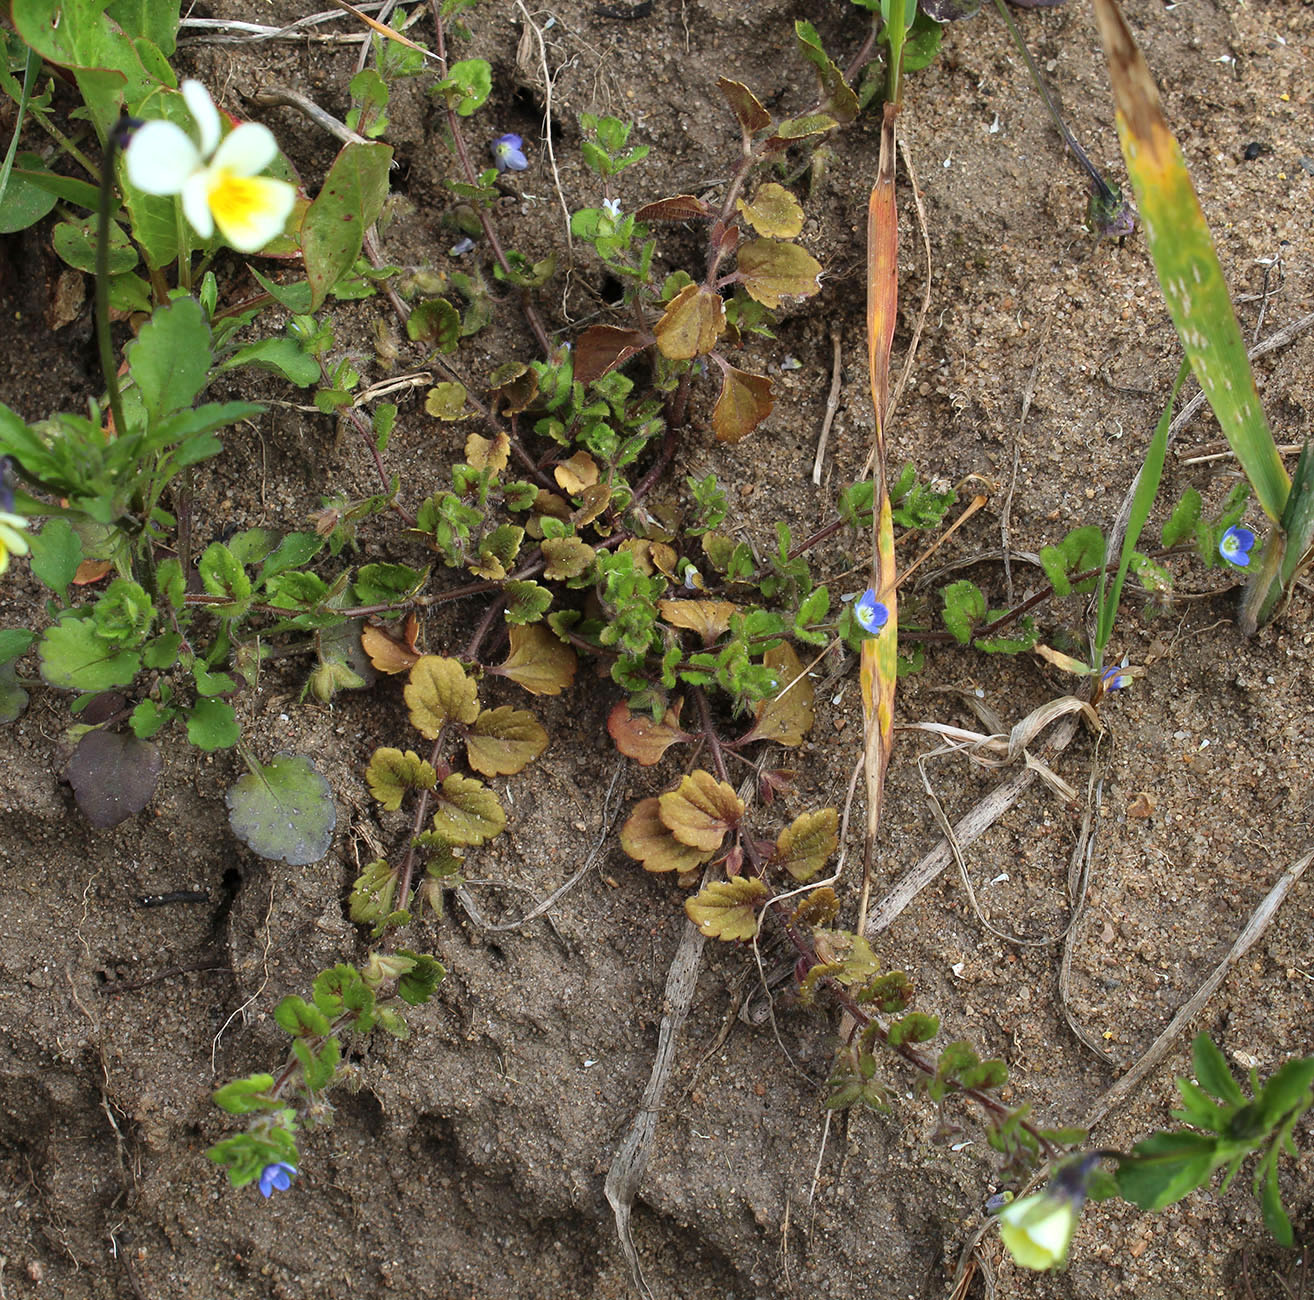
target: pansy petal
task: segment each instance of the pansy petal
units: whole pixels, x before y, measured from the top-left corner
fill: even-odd
[[[200,169],[187,178],[181,188],[183,210],[188,221],[201,239],[208,240],[214,234],[214,219],[211,213],[209,201],[210,174],[208,169]]]
[[[278,155],[278,147],[272,132],[261,123],[245,122],[236,127],[223,140],[214,154],[212,164],[213,170],[229,172],[238,176],[255,176],[271,164]]]
[[[219,143],[221,131],[220,115],[206,87],[198,81],[190,79],[182,81],[180,89],[193,119],[197,125],[202,156],[209,158]]]
[[[156,120],[147,122],[136,131],[125,153],[127,180],[137,189],[147,194],[161,196],[181,193],[187,178],[197,170],[201,163],[201,157],[194,143],[180,127],[168,121]]]
[[[256,252],[280,234],[295,204],[296,192],[291,184],[272,178],[224,173],[213,167],[208,172],[208,207],[224,238],[233,248],[245,252]]]

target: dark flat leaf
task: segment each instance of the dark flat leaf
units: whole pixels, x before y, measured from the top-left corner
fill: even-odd
[[[66,773],[79,807],[90,822],[100,830],[113,827],[144,808],[152,797],[161,771],[161,759],[157,747],[128,733],[97,730],[84,735],[75,750]]]

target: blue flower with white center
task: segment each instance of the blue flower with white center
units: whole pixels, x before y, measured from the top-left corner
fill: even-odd
[[[602,205],[602,209],[614,220],[620,219],[621,211],[620,199],[604,199]]]
[[[460,257],[472,250],[475,246],[475,242],[471,237],[464,237],[449,249],[449,255],[455,257]]]
[[[1226,562],[1237,567],[1247,567],[1250,562],[1252,549],[1256,540],[1253,531],[1241,526],[1233,526],[1226,530],[1219,542],[1219,553]]]
[[[874,589],[869,587],[858,599],[853,606],[854,617],[862,628],[870,635],[874,636],[878,634],[888,621],[889,613],[885,605],[877,601]]]
[[[516,134],[508,133],[497,138],[490,147],[494,162],[498,172],[527,170],[529,164],[523,149],[523,138]]]
[[[297,1169],[289,1163],[280,1161],[266,1165],[259,1176],[259,1189],[263,1197],[269,1198],[275,1190],[284,1191],[290,1187],[292,1178],[298,1174]]]

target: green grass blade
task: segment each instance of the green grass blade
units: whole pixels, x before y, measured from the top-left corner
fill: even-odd
[[[1185,361],[1179,371],[1167,404],[1150,443],[1134,490],[1129,520],[1123,538],[1119,568],[1107,596],[1104,590],[1105,575],[1101,574],[1097,632],[1095,666],[1103,667],[1103,654],[1110,639],[1126,576],[1136,544],[1148,518],[1161,482],[1173,407],[1189,371]]]
[[[1172,319],[1192,368],[1265,513],[1276,523],[1282,518],[1291,484],[1258,398],[1242,337],[1210,233],[1179,147],[1166,122],[1153,79],[1115,0],[1094,0],[1117,105],[1117,128],[1148,244]]]

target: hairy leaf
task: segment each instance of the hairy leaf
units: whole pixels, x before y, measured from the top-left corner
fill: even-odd
[[[702,770],[698,770],[682,778],[678,788],[659,797],[661,820],[679,841],[706,853],[713,852],[720,847],[725,834],[738,826],[745,807],[732,787]]]
[[[426,654],[411,669],[409,682],[403,693],[412,723],[426,739],[435,740],[445,725],[453,721],[468,725],[474,722],[479,712],[476,683],[466,673],[459,660]]]
[[[729,629],[731,617],[739,611],[739,607],[732,602],[712,600],[678,600],[664,599],[657,602],[663,621],[670,626],[689,630],[698,634],[706,645],[713,643]]]
[[[478,780],[453,773],[441,785],[435,799],[436,809],[432,822],[434,831],[456,845],[478,846],[500,834],[505,826],[505,813],[495,793]]]
[[[596,554],[595,549],[576,536],[546,539],[542,544],[542,553],[547,562],[543,575],[550,580],[558,581],[582,576],[593,564]]]
[[[421,759],[414,751],[383,747],[375,750],[366,769],[366,777],[371,793],[386,811],[397,811],[405,794],[414,789],[431,790],[438,784],[435,770],[428,761]]]
[[[788,827],[783,830],[778,838],[772,865],[781,867],[800,883],[805,883],[819,872],[837,847],[838,814],[834,808],[825,808],[814,812],[803,813]]]
[[[467,758],[472,769],[488,777],[518,773],[542,753],[548,743],[547,733],[530,712],[505,706],[481,712],[466,740]]]
[[[755,905],[766,899],[769,891],[763,882],[753,877],[741,876],[733,880],[709,883],[695,896],[685,901],[686,916],[707,936],[729,941],[747,940],[755,935],[757,928],[757,911]]]

